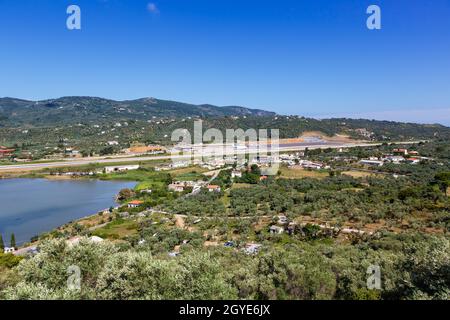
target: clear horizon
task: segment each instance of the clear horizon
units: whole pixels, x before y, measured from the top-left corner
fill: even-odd
[[[32,100],[41,100],[69,96],[95,96],[118,100],[130,100],[149,96],[194,104],[233,105],[316,118],[335,117],[361,118],[450,125],[450,89],[450,3],[444,0],[428,1],[344,0],[340,1],[312,0],[255,1],[157,0],[146,1],[98,0],[58,1],[0,0],[0,39],[8,50],[0,50],[0,96]],[[370,30],[366,28],[367,6],[377,4],[381,7],[382,30]],[[77,4],[81,9],[81,30],[67,30],[67,6]]]

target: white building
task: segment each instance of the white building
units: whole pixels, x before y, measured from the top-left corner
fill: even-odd
[[[395,156],[389,155],[391,156],[387,156],[382,160],[387,161],[397,164],[405,161],[405,158],[402,156]]]
[[[207,188],[209,191],[210,192],[221,192],[221,187],[217,185],[208,185]]]
[[[179,192],[183,192],[184,190],[184,184],[172,183],[173,184],[169,184],[168,189],[171,191]]]
[[[269,228],[270,233],[275,234],[282,234],[284,232],[284,228],[277,226],[274,225]]]
[[[374,160],[362,159],[364,160],[360,160],[359,163],[363,165],[374,166],[383,166],[384,162],[379,160]]]
[[[104,168],[105,172],[105,173],[120,172],[139,169],[140,166],[138,165],[125,165],[123,166],[109,166]]]
[[[232,178],[237,178],[235,177],[241,178],[242,176],[242,172],[238,170],[233,170],[231,174]]]
[[[11,247],[5,247],[4,249],[4,253],[6,254],[10,253],[14,253],[15,252],[15,248]]]

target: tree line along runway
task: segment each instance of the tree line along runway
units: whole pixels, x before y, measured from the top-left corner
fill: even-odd
[[[36,163],[28,163],[8,165],[4,165],[0,166],[0,172],[27,171],[40,170],[50,168],[74,167],[94,164],[102,164],[135,163],[148,161],[189,159],[217,155],[217,152],[202,152],[197,151],[192,154],[173,155],[153,156],[124,156],[92,157],[80,159],[60,161]],[[340,143],[323,141],[318,143],[308,144],[309,143],[285,144],[280,144],[277,149],[266,148],[268,152],[287,152],[302,151],[306,149],[326,149],[330,148],[334,149],[341,148],[366,147],[383,145],[380,143]],[[240,154],[258,154],[258,148],[249,148],[245,150],[228,150],[225,145],[222,146],[224,151],[222,156],[232,156]],[[422,142],[420,141],[409,141],[405,142],[391,142],[391,144],[412,144]],[[217,145],[213,147],[218,149],[221,145]]]

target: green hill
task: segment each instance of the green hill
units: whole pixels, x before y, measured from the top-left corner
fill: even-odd
[[[0,127],[35,126],[45,126],[59,124],[67,124],[120,121],[152,119],[154,117],[213,117],[236,116],[270,116],[276,113],[266,111],[235,106],[220,107],[207,104],[199,105],[149,98],[145,98],[134,100],[118,101],[94,97],[63,97],[57,99],[37,101],[30,101],[12,98],[0,98]]]

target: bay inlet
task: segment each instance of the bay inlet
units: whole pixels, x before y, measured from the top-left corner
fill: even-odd
[[[0,181],[0,231],[7,246],[12,232],[15,234],[18,246],[29,241],[32,237],[51,230],[69,222],[94,214],[99,211],[116,205],[115,196],[122,188],[131,188],[135,187],[136,182],[89,180],[66,180],[28,179],[5,179]]]

